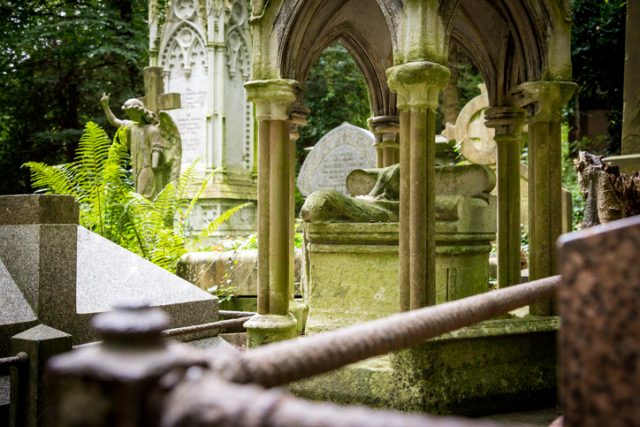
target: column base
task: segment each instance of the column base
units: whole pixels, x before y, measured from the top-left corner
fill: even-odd
[[[309,306],[300,299],[293,299],[289,301],[289,310],[291,314],[295,317],[296,321],[296,329],[297,335],[301,335],[304,331],[309,312]]]
[[[247,331],[247,344],[248,348],[254,348],[262,345],[294,338],[298,336],[297,329],[297,323],[296,318],[293,314],[289,313],[286,315],[279,315],[271,314],[263,315],[259,314],[252,317],[243,325]]]

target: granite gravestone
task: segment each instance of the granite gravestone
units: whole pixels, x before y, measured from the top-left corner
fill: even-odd
[[[315,191],[325,189],[334,189],[348,196],[345,179],[352,170],[374,168],[376,164],[376,151],[374,146],[375,140],[373,133],[345,122],[325,135],[313,148],[301,167],[297,182],[298,189],[305,197]]]

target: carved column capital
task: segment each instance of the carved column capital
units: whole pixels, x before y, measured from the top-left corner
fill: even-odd
[[[399,120],[398,116],[375,116],[369,118],[367,122],[369,129],[374,135],[376,139],[376,143],[375,145],[381,148],[389,146],[397,147],[398,143],[399,124]]]
[[[438,102],[438,94],[441,89],[445,87],[449,80],[450,72],[448,68],[440,64],[426,61],[421,61],[417,62],[411,62],[395,66],[386,70],[388,84],[390,89],[397,94],[397,107],[401,110],[424,110],[429,109],[436,110]]]
[[[286,121],[290,119],[289,111],[291,106],[296,100],[301,90],[300,84],[296,80],[280,79],[272,79],[268,80],[256,80],[245,83],[245,87],[247,91],[247,96],[248,100],[254,102],[256,106],[256,115],[259,121],[268,120],[281,120]]]
[[[544,122],[558,122],[562,121],[562,111],[567,102],[569,101],[578,87],[576,83],[568,81],[537,81],[522,83],[512,92],[516,105],[527,110],[529,123]]]
[[[295,103],[290,107],[289,122],[289,133],[291,142],[296,142],[300,136],[299,131],[299,127],[307,125],[308,121],[308,117],[310,113],[310,109],[300,103]]]
[[[484,114],[486,127],[495,129],[495,138],[498,142],[502,138],[518,138],[522,130],[526,114],[524,109],[516,107],[490,107],[485,110]]]

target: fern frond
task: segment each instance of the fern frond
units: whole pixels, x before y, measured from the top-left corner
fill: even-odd
[[[88,194],[92,193],[95,187],[102,184],[103,177],[102,173],[105,164],[109,156],[109,150],[111,145],[111,141],[105,131],[95,123],[88,122],[80,139],[75,159],[72,165],[77,174],[78,184]]]
[[[32,187],[40,189],[49,194],[56,194],[76,196],[73,181],[74,175],[67,164],[63,164],[54,166],[50,166],[40,162],[27,162],[22,165],[30,169]]]
[[[195,196],[191,199],[183,216],[185,218],[190,218],[191,214],[197,203],[200,198],[206,189],[208,183],[219,169],[215,169],[206,176],[201,185]]]

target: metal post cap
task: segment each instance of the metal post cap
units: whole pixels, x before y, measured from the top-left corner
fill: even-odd
[[[149,302],[137,300],[133,300],[115,304],[112,311],[107,312],[97,315],[93,318],[91,323],[99,336],[107,342],[114,341],[137,341],[141,339],[160,339],[162,331],[168,328],[170,324],[169,316],[163,311],[157,308],[151,307]]]

